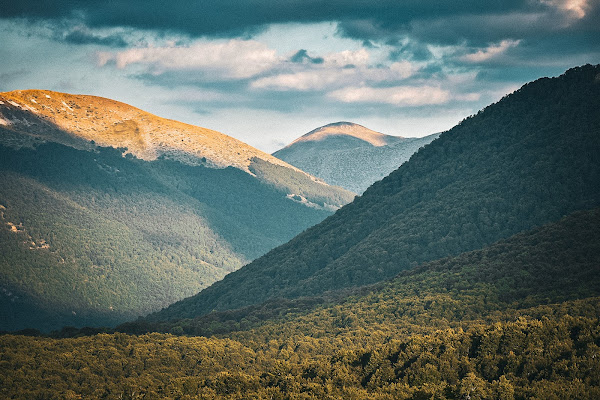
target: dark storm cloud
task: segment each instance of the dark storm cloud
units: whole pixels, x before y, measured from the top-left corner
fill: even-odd
[[[67,33],[63,36],[58,37],[55,39],[63,40],[66,42],[74,44],[94,44],[112,47],[126,47],[128,44],[121,35],[98,36],[90,33],[83,30],[74,30]]]
[[[371,39],[387,35],[391,33],[406,32],[412,21],[436,18],[452,18],[463,15],[494,15],[535,10],[540,7],[527,0],[486,1],[482,0],[469,0],[458,2],[454,0],[408,0],[404,1],[390,0],[355,0],[351,1],[331,0],[194,0],[174,0],[167,2],[156,0],[120,0],[108,2],[85,0],[76,1],[68,0],[0,0],[1,17],[17,17],[53,19],[80,17],[91,27],[128,26],[146,29],[156,29],[182,32],[194,36],[224,36],[256,31],[269,23],[341,21],[344,32],[350,36]]]
[[[337,21],[339,35],[360,40],[370,47],[383,43],[397,48],[389,58],[398,59],[427,60],[431,55],[426,45],[459,45],[473,48],[482,47],[508,39],[520,40],[530,48],[538,43],[543,46],[549,36],[566,35],[575,41],[558,40],[551,54],[558,54],[562,51],[591,51],[600,49],[599,0],[591,0],[575,3],[563,0],[442,0],[247,0],[174,0],[167,2],[156,0],[116,0],[108,2],[85,0],[0,0],[0,18],[20,17],[56,21],[67,19],[79,21],[88,28],[127,27],[182,34],[192,37],[248,37],[261,31],[269,24],[294,22],[301,23]],[[117,36],[102,37],[84,31],[69,33],[61,38],[68,42],[82,44],[98,44],[116,47],[126,45],[123,39]],[[319,58],[311,58],[305,53],[297,53],[291,61],[319,63]],[[580,10],[585,15],[576,15]]]
[[[426,20],[418,20],[411,22],[410,33],[412,37],[426,42],[450,45],[459,43],[466,38],[473,44],[482,44],[494,42],[507,38],[518,39],[522,38],[531,39],[540,39],[557,33],[561,35],[570,34],[585,35],[592,32],[600,32],[597,26],[587,24],[589,14],[580,20],[576,20],[572,17],[552,11],[546,14],[526,13],[519,13],[499,15],[488,15],[478,16],[470,15],[458,16],[454,18],[441,18]],[[593,43],[587,42],[588,47]]]

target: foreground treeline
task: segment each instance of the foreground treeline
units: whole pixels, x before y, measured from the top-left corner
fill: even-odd
[[[333,398],[356,399],[465,399],[574,398],[587,399],[600,398],[600,331],[597,318],[563,316],[559,319],[545,318],[538,320],[525,318],[491,325],[475,323],[465,330],[461,328],[441,330],[428,335],[391,336],[363,330],[364,340],[370,344],[361,345],[360,334],[353,340],[332,337],[318,338],[300,335],[283,339],[256,337],[245,344],[227,339],[196,337],[179,337],[161,334],[130,336],[121,333],[71,339],[34,338],[18,336],[2,336],[2,356],[0,368],[3,377],[0,395],[4,398],[38,399],[115,398],[174,399],[217,398],[246,399],[320,399]]]
[[[600,399],[600,209],[575,214],[553,224],[503,240],[488,248],[426,264],[384,283],[362,289],[347,297],[342,294],[311,300],[271,302],[266,305],[194,319],[151,325],[144,320],[119,327],[131,333],[154,329],[166,332],[207,335],[203,336],[178,336],[167,333],[128,334],[121,332],[69,338],[32,337],[8,335],[0,336],[0,398],[34,399],[95,398],[116,399],[194,399],[198,398],[265,399],[529,399]],[[64,330],[63,334],[81,335],[86,331]]]

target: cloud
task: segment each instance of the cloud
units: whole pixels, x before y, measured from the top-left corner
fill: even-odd
[[[509,49],[518,46],[521,40],[503,40],[498,44],[489,46],[476,52],[465,55],[461,57],[461,60],[466,61],[472,63],[479,63],[491,60],[496,58],[500,56],[505,53]]]
[[[389,104],[402,107],[407,106],[437,105],[447,103],[452,97],[449,91],[433,86],[398,86],[396,87],[379,88],[367,87],[350,87],[334,91],[329,93],[329,97],[347,103],[376,103]]]
[[[286,74],[282,74],[261,78],[251,83],[251,87],[255,89],[264,89],[266,88],[278,90],[298,90],[302,91],[311,90],[320,90],[328,86],[347,79],[353,72],[349,70],[344,70],[340,71],[332,69],[325,69],[321,70],[304,71]]]
[[[188,38],[249,38],[267,29],[272,24],[307,24],[330,22],[337,24],[337,35],[355,39],[366,48],[389,45],[395,47],[393,56],[397,59],[426,61],[430,56],[427,48],[432,45],[462,45],[468,48],[482,48],[508,40],[521,40],[531,47],[545,45],[553,40],[554,34],[568,35],[571,40],[562,47],[555,46],[552,51],[555,56],[571,50],[574,42],[581,52],[596,53],[600,50],[598,38],[599,0],[509,0],[501,1],[467,0],[459,2],[448,0],[350,0],[341,2],[318,0],[211,0],[198,1],[116,0],[110,2],[58,0],[0,0],[1,18],[14,18],[40,19],[57,23],[66,20],[73,20],[93,30],[99,28],[123,27],[163,34],[180,34]],[[75,32],[63,38],[73,43],[118,46],[120,38],[80,32]],[[301,51],[292,57],[291,62],[320,63],[321,59]],[[362,60],[339,60],[353,65]],[[300,42],[298,48],[309,48]]]
[[[408,0],[404,1],[390,0],[352,0],[341,2],[313,0],[208,0],[191,2],[180,0],[166,2],[157,0],[116,0],[109,2],[82,0],[76,2],[69,0],[22,0],[18,1],[0,0],[4,18],[20,17],[52,19],[71,18],[78,15],[89,27],[121,26],[182,32],[196,37],[205,36],[224,36],[239,35],[245,32],[253,32],[270,24],[296,22],[305,23],[336,21],[343,23],[341,29],[350,35],[370,39],[404,31],[410,22],[417,20],[427,20],[435,18],[454,18],[463,15],[473,15],[477,16],[507,14],[518,12],[531,12],[539,9],[539,2],[523,0],[506,0],[498,3],[480,0],[467,0],[459,2],[448,0]],[[553,2],[562,1],[566,3],[582,2],[584,0],[547,0]],[[571,5],[574,10],[579,6]]]
[[[97,53],[98,66],[104,66],[113,61],[118,69],[123,69],[131,65],[141,65],[150,69],[154,75],[174,70],[201,71],[211,73],[214,77],[240,79],[249,78],[268,70],[281,61],[275,50],[268,48],[265,44],[251,40],[240,40],[234,39],[229,41],[209,42],[200,42],[187,46],[174,46],[133,48],[116,53],[102,52]]]
[[[113,34],[102,36],[91,32],[86,27],[78,26],[63,35],[56,36],[57,39],[66,41],[66,42],[74,44],[94,44],[113,47],[125,47],[129,44],[125,40],[122,35],[117,34]]]
[[[306,62],[314,64],[323,64],[325,60],[321,57],[310,57],[308,54],[307,50],[303,49],[297,51],[290,59],[291,62],[296,63],[304,63]]]
[[[565,13],[570,17],[576,19],[581,19],[585,17],[586,13],[591,6],[590,1],[588,0],[540,0],[541,3],[548,5],[557,9]]]
[[[322,90],[336,88],[368,82],[374,83],[385,82],[393,82],[409,78],[418,70],[417,66],[407,61],[395,62],[388,66],[371,66],[367,65],[368,56],[359,51],[360,57],[349,52],[344,52],[326,56],[323,65],[314,66],[310,69],[288,73],[282,73],[260,78],[252,82],[250,86],[254,89],[267,89],[284,91],[289,90],[307,91],[312,90]],[[353,61],[361,65],[346,64]]]
[[[330,54],[324,57],[326,64],[340,66],[344,67],[349,66],[366,66],[369,61],[369,53],[366,49],[362,48],[355,51],[347,50],[340,52]]]

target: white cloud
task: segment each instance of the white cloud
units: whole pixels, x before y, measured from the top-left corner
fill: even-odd
[[[498,44],[489,46],[474,53],[468,54],[461,57],[461,60],[473,63],[478,63],[488,61],[497,57],[504,53],[509,49],[518,46],[521,40],[510,40],[503,40]]]
[[[541,4],[545,4],[555,8],[564,13],[570,18],[579,19],[584,18],[589,7],[589,0],[540,0]]]
[[[329,97],[347,103],[377,103],[390,104],[398,106],[414,106],[444,104],[448,102],[452,97],[449,91],[433,86],[397,86],[395,87],[380,88],[364,87],[350,87],[334,91],[329,93]]]
[[[158,74],[170,70],[202,70],[213,73],[221,77],[239,79],[248,78],[269,70],[281,60],[277,57],[276,51],[259,42],[251,40],[231,40],[224,42],[198,42],[188,46],[176,46],[172,44],[164,47],[154,47],[134,48],[115,53],[101,52],[96,55],[99,66],[104,66],[110,61],[114,61],[118,69],[123,69],[132,64],[141,64],[152,68],[153,72]]]
[[[364,66],[368,65],[369,61],[369,53],[366,49],[362,48],[356,51],[346,50],[341,52],[333,53],[326,55],[324,59],[326,65],[334,65],[343,67],[348,65],[359,66]]]
[[[293,65],[294,72],[276,74],[260,78],[251,83],[252,89],[293,90],[307,91],[312,90],[334,89],[346,86],[361,85],[366,83],[391,82],[407,79],[420,69],[419,65],[406,61],[395,62],[388,66],[368,66],[369,54],[364,48],[361,51],[333,53],[325,56],[323,64],[311,64]],[[347,68],[348,64],[354,67]]]
[[[390,82],[407,79],[414,75],[419,70],[420,66],[414,63],[407,61],[402,61],[400,62],[395,62],[388,67],[382,66],[360,69],[360,74],[364,80],[372,82]]]
[[[390,67],[390,71],[398,76],[398,77],[403,79],[408,78],[414,74],[418,69],[416,65],[408,61],[397,62],[393,63]]]
[[[267,88],[279,90],[299,90],[303,91],[312,90],[320,90],[343,81],[350,79],[356,72],[349,69],[344,70],[330,69],[313,69],[315,70],[304,71],[287,74],[282,74],[261,78],[251,83],[251,87],[257,89],[262,89]]]

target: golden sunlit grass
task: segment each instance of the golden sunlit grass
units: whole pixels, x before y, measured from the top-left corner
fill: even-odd
[[[332,124],[322,127],[307,134],[295,140],[292,144],[300,142],[311,141],[318,141],[323,140],[330,136],[343,134],[357,138],[367,142],[374,146],[379,147],[390,144],[390,140],[392,137],[372,130],[357,124],[345,123],[339,123],[335,124]]]
[[[257,158],[298,171],[298,169],[274,157],[231,137],[216,131],[159,117],[126,104],[101,97],[82,95],[75,95],[43,90],[23,90],[4,93],[0,93],[0,100],[26,111],[30,111],[76,137],[90,141],[102,146],[125,147],[136,157],[147,160],[153,160],[165,153],[171,157],[187,163],[199,163],[204,157],[209,165],[220,168],[231,166],[250,172],[248,168],[253,158]],[[55,137],[42,138],[58,142],[64,142],[63,138]]]

